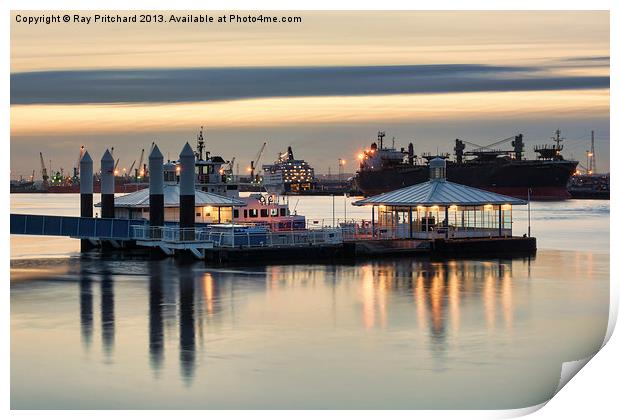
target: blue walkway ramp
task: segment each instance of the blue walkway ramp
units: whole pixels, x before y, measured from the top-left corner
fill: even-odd
[[[18,214],[10,214],[10,234],[27,235],[62,236],[78,238],[84,238],[114,240],[132,240],[132,226],[144,226],[148,224],[145,220],[90,218],[63,216],[35,215]]]

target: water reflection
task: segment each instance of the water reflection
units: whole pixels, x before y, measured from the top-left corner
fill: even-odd
[[[101,285],[101,319],[102,345],[104,353],[108,358],[111,357],[113,352],[115,339],[115,308],[114,285],[114,280],[107,264],[103,264],[100,287]]]
[[[271,266],[248,269],[210,269],[201,264],[177,265],[172,261],[146,262],[146,276],[148,283],[148,344],[149,366],[155,377],[159,377],[164,367],[166,337],[176,337],[178,330],[179,372],[184,384],[191,387],[196,374],[196,367],[208,340],[211,327],[234,324],[238,320],[237,309],[243,314],[247,304],[255,297],[262,301],[261,296],[284,297],[303,307],[307,296],[317,292],[321,297],[320,305],[329,306],[323,313],[316,312],[317,303],[308,301],[307,317],[319,317],[330,313],[334,323],[352,298],[358,301],[357,322],[368,332],[377,329],[383,330],[397,326],[423,337],[424,342],[433,359],[440,361],[450,345],[455,345],[463,325],[492,334],[500,327],[510,334],[513,328],[515,306],[513,294],[513,260],[461,260],[437,262],[397,259],[378,262],[368,262],[350,266]],[[100,278],[102,343],[104,354],[111,357],[115,341],[115,311],[114,280],[118,273],[113,273],[105,263]],[[92,275],[82,268],[79,283],[80,315],[82,340],[87,349],[93,339],[93,308]]]
[[[449,347],[458,345],[458,338],[463,324],[470,327],[474,325],[477,331],[486,331],[488,335],[494,334],[501,324],[502,333],[511,334],[513,328],[515,307],[513,293],[513,262],[527,265],[528,279],[530,260],[507,260],[483,261],[461,260],[439,262],[396,260],[369,263],[355,268],[358,277],[361,302],[361,320],[367,330],[378,328],[387,329],[392,318],[402,323],[402,306],[392,307],[401,295],[408,294],[412,297],[409,301],[414,308],[415,319],[408,326],[422,332],[427,331],[429,350],[433,359],[441,359]],[[288,273],[294,277],[295,273]]]
[[[196,354],[195,349],[195,322],[194,303],[195,289],[193,273],[190,267],[186,266],[180,268],[179,289],[179,328],[180,332],[179,337],[181,374],[186,384],[190,385],[194,374]]]
[[[79,281],[80,325],[82,344],[88,349],[92,343],[93,327],[93,303],[92,280],[91,276],[86,271],[82,270]]]
[[[163,311],[164,304],[163,281],[161,270],[161,265],[156,262],[149,264],[149,344],[150,366],[157,377],[163,364],[164,352],[164,334]]]

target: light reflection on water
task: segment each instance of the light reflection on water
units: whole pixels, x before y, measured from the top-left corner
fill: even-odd
[[[11,237],[11,371],[11,408],[514,408],[536,404],[549,398],[557,385],[561,363],[589,355],[599,347],[606,330],[609,298],[609,202],[575,200],[563,202],[532,204],[532,231],[538,238],[539,252],[534,259],[477,259],[434,261],[403,258],[361,262],[350,265],[286,265],[210,268],[201,263],[182,265],[172,260],[150,261],[76,256],[80,242],[64,238]],[[77,215],[78,195],[12,194],[11,212]],[[298,212],[312,218],[331,219],[331,197],[304,197],[296,204]],[[515,234],[527,231],[525,208],[515,208]],[[349,206],[347,217],[364,217],[368,210]],[[335,217],[343,217],[344,201],[338,197]]]
[[[181,265],[171,260],[155,261],[80,259],[13,262],[11,290],[12,352],[12,408],[109,408],[113,407],[178,408],[451,408],[518,407],[535,404],[550,396],[558,382],[560,362],[580,358],[598,349],[605,331],[608,307],[608,259],[604,256],[588,253],[542,251],[533,259],[427,261],[404,258],[361,262],[355,265],[287,265],[210,269],[201,264]]]

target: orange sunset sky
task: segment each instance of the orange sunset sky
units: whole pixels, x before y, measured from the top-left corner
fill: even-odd
[[[523,132],[529,158],[534,156],[532,146],[546,142],[558,127],[566,138],[564,155],[583,161],[592,129],[596,133],[598,171],[609,171],[609,13],[599,12],[268,12],[275,15],[302,16],[302,23],[278,24],[77,24],[29,25],[17,22],[16,15],[35,16],[43,12],[12,12],[11,38],[11,178],[39,171],[38,151],[57,168],[69,171],[75,165],[80,145],[85,145],[97,162],[105,148],[113,146],[123,168],[128,166],[155,140],[166,155],[175,160],[185,140],[193,144],[200,126],[206,126],[208,150],[229,160],[234,156],[244,169],[266,139],[268,143],[264,161],[270,161],[290,144],[298,157],[308,160],[319,172],[336,171],[338,158],[347,159],[346,171],[355,171],[355,155],[372,141],[380,128],[401,147],[413,140],[417,152],[452,152],[455,137],[483,145]],[[90,16],[98,12],[74,12]],[[162,12],[185,15],[190,12]],[[224,12],[209,12],[216,17]]]

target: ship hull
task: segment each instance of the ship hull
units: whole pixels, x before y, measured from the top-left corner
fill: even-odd
[[[585,191],[581,191],[571,190],[570,192],[571,198],[580,199],[587,199],[606,200],[610,200],[610,191],[593,191],[589,190]]]
[[[529,189],[531,199],[540,200],[559,200],[571,198],[567,188],[567,181],[576,169],[577,161],[544,161],[512,161],[487,163],[483,162],[470,162],[459,164],[448,162],[447,169],[447,179],[453,182],[499,193],[518,198],[527,198]],[[356,177],[357,186],[364,194],[369,196],[406,187],[428,181],[428,166],[414,165],[372,171],[359,171]]]

